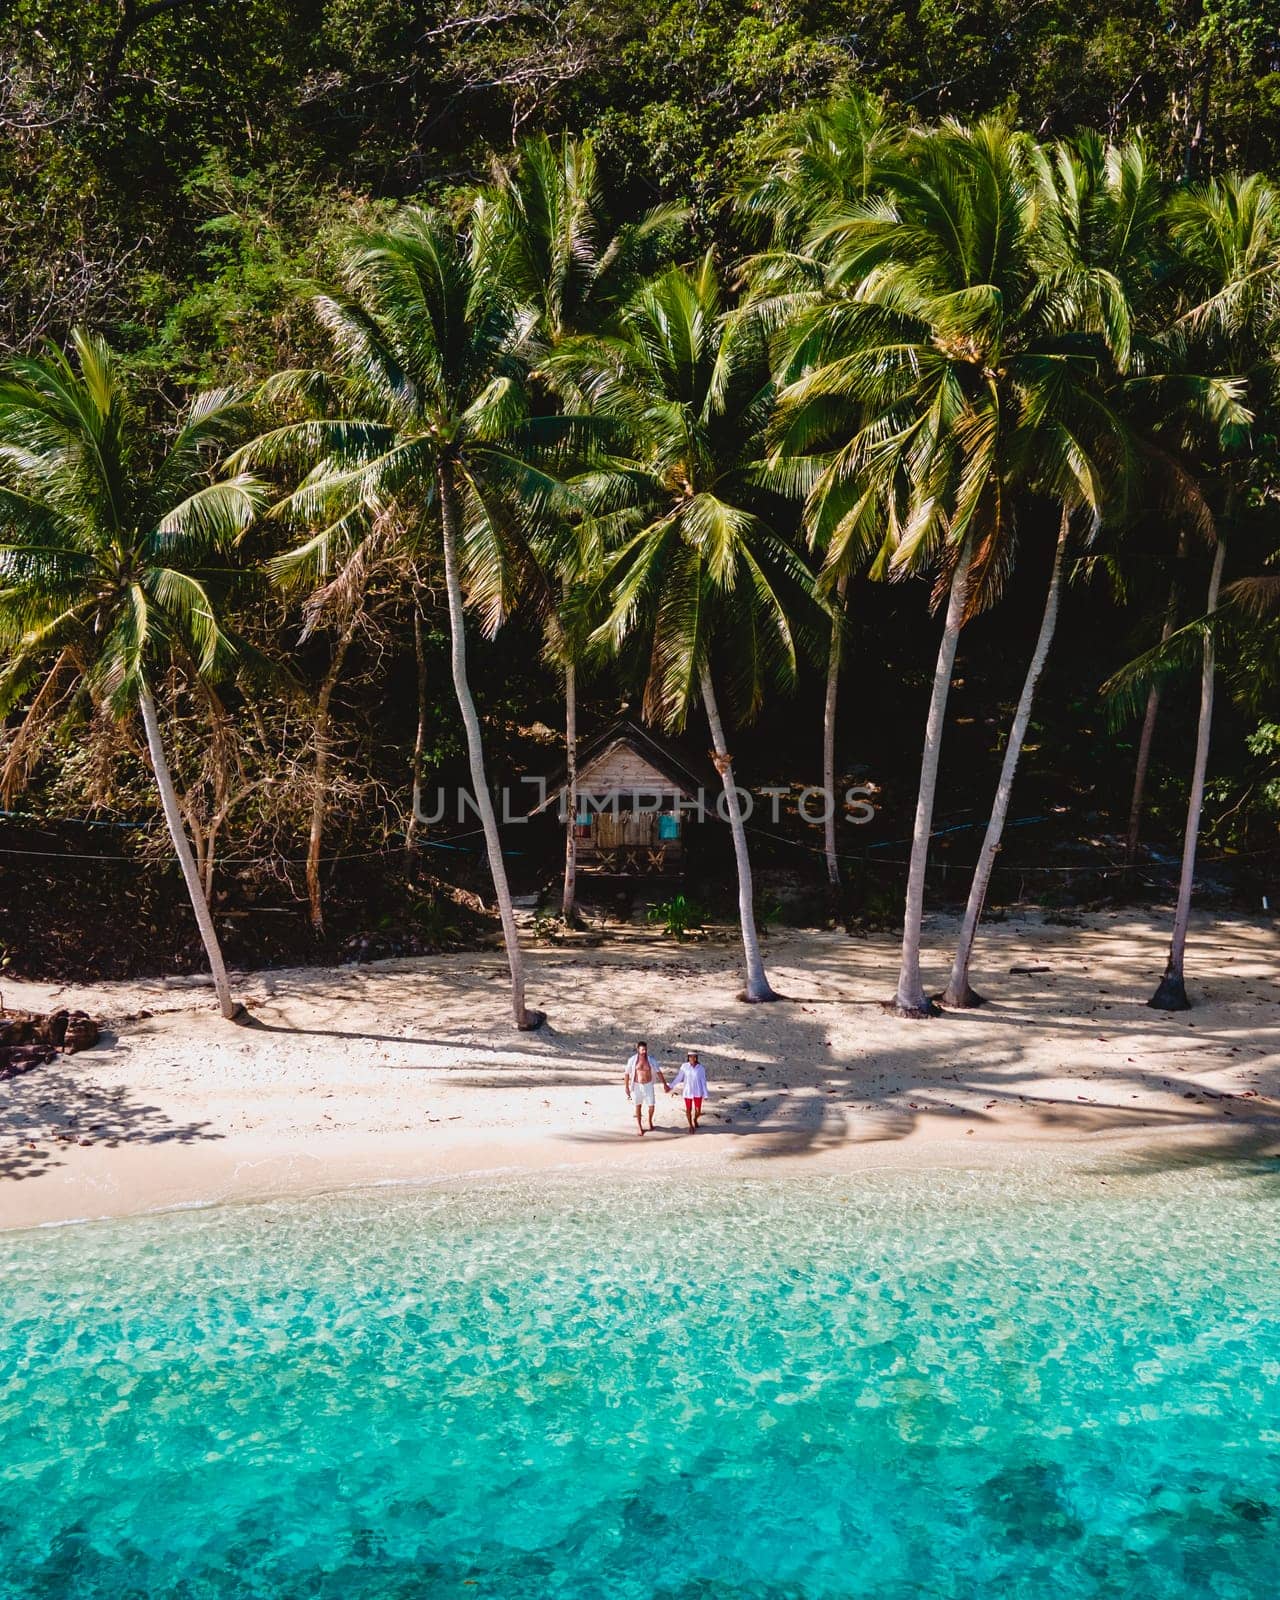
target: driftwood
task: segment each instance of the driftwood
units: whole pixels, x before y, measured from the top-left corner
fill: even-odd
[[[0,1008],[0,1080],[11,1078],[54,1059],[59,1051],[72,1054],[96,1044],[100,1035],[97,1023],[83,1011],[62,1009],[46,1014],[22,1010],[11,1011]]]

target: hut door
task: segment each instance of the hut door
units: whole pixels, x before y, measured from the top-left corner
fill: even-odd
[[[656,837],[656,814],[651,811],[626,813],[623,819],[626,824],[625,842],[631,845],[644,846],[652,844]]]
[[[623,846],[649,846],[656,842],[658,834],[658,815],[651,811],[638,812],[629,810],[620,810],[616,816],[609,810],[603,810],[595,817],[595,840],[600,848],[608,849]]]

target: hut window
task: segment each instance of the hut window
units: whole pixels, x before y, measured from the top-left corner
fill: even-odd
[[[680,828],[678,815],[671,813],[661,813],[658,819],[658,839],[664,841],[671,841],[679,838]]]

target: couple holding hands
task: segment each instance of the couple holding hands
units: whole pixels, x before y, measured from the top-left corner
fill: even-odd
[[[634,1107],[639,1137],[654,1129],[654,1110],[656,1099],[656,1086],[659,1081],[667,1094],[682,1090],[687,1124],[690,1132],[697,1132],[707,1088],[706,1069],[700,1064],[697,1050],[690,1050],[673,1079],[669,1082],[659,1066],[650,1058],[646,1042],[641,1039],[627,1064],[624,1082],[625,1092]],[[644,1121],[646,1108],[648,1120],[647,1130]]]

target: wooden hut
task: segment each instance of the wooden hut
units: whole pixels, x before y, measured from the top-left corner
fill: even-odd
[[[714,806],[717,780],[710,768],[704,773],[678,746],[654,731],[624,718],[578,746],[578,810],[574,821],[579,871],[589,874],[620,877],[677,875],[684,870],[688,830],[696,823],[699,805]],[[567,801],[566,772],[563,767],[547,781],[547,794],[534,811],[564,814]]]

